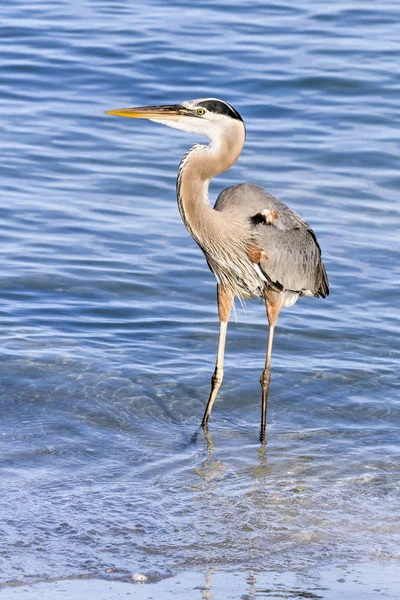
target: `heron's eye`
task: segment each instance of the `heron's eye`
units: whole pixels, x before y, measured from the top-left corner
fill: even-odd
[[[203,108],[199,108],[197,109],[197,113],[199,116],[203,116],[205,114],[205,110]]]

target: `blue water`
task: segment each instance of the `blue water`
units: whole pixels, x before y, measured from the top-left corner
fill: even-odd
[[[210,2],[102,0],[16,1],[0,6],[0,109],[2,136],[0,228],[1,244],[0,312],[1,388],[0,453],[1,459],[0,552],[1,582],[31,581],[85,574],[101,577],[111,568],[119,578],[139,571],[151,579],[188,571],[297,572],[339,563],[400,564],[399,241],[400,7],[398,2],[310,2]],[[329,299],[304,299],[282,313],[275,333],[266,449],[258,444],[260,401],[259,375],[263,367],[267,333],[265,311],[260,301],[237,307],[228,331],[225,379],[210,422],[210,438],[189,442],[202,417],[214,364],[218,332],[214,280],[202,255],[181,222],[175,200],[175,176],[180,157],[197,138],[149,122],[112,118],[103,112],[118,107],[175,102],[205,96],[220,97],[237,107],[247,125],[247,141],[239,162],[212,184],[211,197],[230,184],[248,181],[263,186],[303,215],[317,233],[332,288]]]

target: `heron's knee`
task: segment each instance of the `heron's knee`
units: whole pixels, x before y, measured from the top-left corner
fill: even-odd
[[[221,369],[216,369],[213,374],[211,380],[212,387],[218,387],[221,385],[223,378],[223,370]]]
[[[270,370],[264,370],[261,375],[260,378],[260,383],[263,388],[267,387],[269,385],[271,377],[270,374]]]

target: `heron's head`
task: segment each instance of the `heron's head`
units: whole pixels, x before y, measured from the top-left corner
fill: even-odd
[[[223,137],[243,137],[244,142],[245,130],[243,121],[239,113],[229,104],[221,100],[213,98],[204,98],[195,100],[186,101],[176,105],[150,106],[146,107],[128,108],[106,111],[111,115],[135,118],[145,118],[186,132],[204,135],[209,139],[216,142]]]

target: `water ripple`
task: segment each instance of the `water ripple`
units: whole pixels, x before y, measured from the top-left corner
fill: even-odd
[[[1,540],[2,581],[88,573],[103,576],[109,568],[160,575],[202,567],[271,570],[305,570],[326,562],[398,559],[399,455],[398,438],[399,404],[398,129],[398,2],[337,2],[333,4],[206,1],[202,4],[92,0],[85,3],[18,0],[1,8],[2,69],[0,104],[3,132],[2,140],[0,228],[2,263],[0,316],[2,405],[0,433],[2,484]],[[326,301],[302,301],[281,316],[275,342],[269,413],[269,442],[264,452],[258,445],[259,385],[266,339],[266,318],[260,302],[237,308],[229,330],[224,386],[214,410],[210,436],[190,443],[204,409],[217,343],[215,284],[202,256],[181,223],[175,201],[175,175],[180,158],[195,138],[145,122],[112,119],[103,112],[114,107],[171,102],[208,95],[225,98],[237,107],[247,123],[247,143],[238,164],[211,184],[214,198],[224,186],[248,180],[263,186],[301,212],[318,233],[333,293]]]

